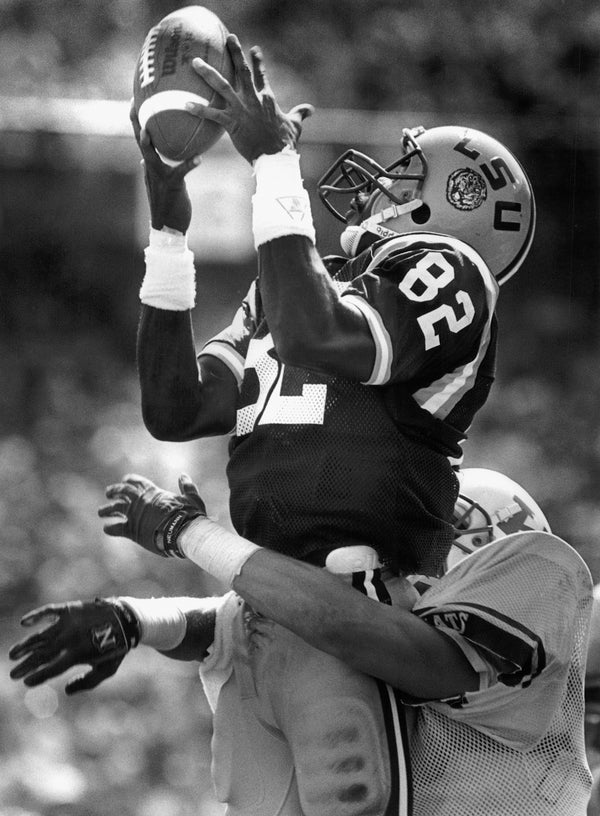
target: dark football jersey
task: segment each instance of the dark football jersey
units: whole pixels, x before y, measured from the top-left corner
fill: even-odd
[[[334,280],[342,298],[349,298],[367,319],[377,354],[372,373],[367,383],[283,364],[277,355],[261,305],[259,284],[255,281],[231,325],[208,343],[200,353],[214,355],[226,363],[238,379],[240,389],[235,433],[232,439],[228,469],[231,520],[238,533],[261,545],[295,557],[317,560],[316,554],[341,546],[363,542],[375,547],[384,561],[403,571],[439,574],[453,538],[452,515],[458,486],[453,466],[461,460],[461,443],[477,409],[484,403],[494,376],[495,344],[494,309],[498,287],[481,258],[464,243],[438,235],[420,234],[380,242],[345,264],[332,264]]]

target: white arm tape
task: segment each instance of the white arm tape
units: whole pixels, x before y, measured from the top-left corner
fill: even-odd
[[[252,220],[255,248],[271,240],[288,235],[304,235],[315,244],[315,231],[312,218],[309,196],[304,188],[301,176],[299,163],[300,155],[287,147],[277,154],[263,154],[254,161],[254,171],[256,182],[256,192],[252,199]]]
[[[195,278],[194,256],[187,246],[187,239],[184,234],[164,229],[160,231],[150,228],[149,246],[145,250],[146,271],[139,294],[142,303],[157,308],[176,311],[185,311],[194,308],[196,291]]]
[[[119,600],[130,608],[138,620],[140,628],[140,643],[161,650],[167,651],[174,648],[182,642],[186,632],[186,620],[184,612],[174,598],[159,598],[141,599],[129,597],[120,597]]]
[[[135,615],[140,625],[140,643],[162,651],[169,651],[179,645],[185,637],[187,627],[186,612],[197,611],[209,612],[213,610],[217,613],[223,602],[220,597],[167,597],[143,599],[126,596],[121,596],[118,600],[129,607]]]
[[[234,579],[240,572],[247,559],[261,548],[240,536],[227,530],[217,523],[205,517],[199,517],[190,522],[184,529],[179,537],[178,545],[185,556],[211,575],[231,587]]]

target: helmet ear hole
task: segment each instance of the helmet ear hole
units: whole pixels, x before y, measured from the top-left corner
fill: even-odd
[[[428,222],[431,216],[431,212],[429,206],[426,204],[422,204],[420,207],[413,211],[412,211],[411,215],[413,222],[420,225],[424,224]]]

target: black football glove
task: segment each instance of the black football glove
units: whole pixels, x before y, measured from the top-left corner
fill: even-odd
[[[111,523],[105,523],[104,530],[107,535],[129,538],[151,552],[166,556],[186,557],[177,545],[177,538],[187,524],[195,518],[206,515],[205,505],[192,481],[186,475],[179,478],[180,496],[157,487],[154,483],[144,477],[132,473],[124,477],[122,482],[108,486],[105,491],[107,498],[114,500],[109,504],[100,507],[98,513],[100,517],[116,519]]]
[[[22,625],[30,627],[42,621],[47,622],[47,626],[16,644],[9,650],[9,659],[21,662],[11,670],[10,677],[15,680],[23,679],[26,686],[32,687],[58,676],[76,665],[90,665],[91,669],[68,682],[64,691],[69,695],[84,690],[93,689],[110,676],[114,675],[125,656],[139,642],[139,624],[133,612],[126,606],[115,599],[97,599],[87,602],[79,601],[62,604],[49,604],[27,613],[21,620]]]

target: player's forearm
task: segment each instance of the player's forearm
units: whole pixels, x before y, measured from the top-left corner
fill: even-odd
[[[306,237],[291,235],[270,241],[259,247],[259,270],[262,302],[275,347],[282,362],[330,374],[337,374],[364,381],[368,380],[372,371],[375,353],[372,336],[363,316],[338,293],[313,244]]]
[[[230,430],[234,421],[229,414],[226,418],[226,426],[223,428],[221,393],[210,381],[207,386],[200,375],[196,354],[191,315],[195,302],[196,290],[194,256],[188,245],[185,233],[165,227],[159,230],[151,227],[148,246],[145,250],[145,273],[140,290],[142,307],[137,339],[137,356],[142,398],[143,417],[148,430],[157,438],[169,441],[181,441]]]
[[[369,380],[375,356],[374,345],[367,324],[358,310],[341,298],[315,248],[315,234],[308,195],[303,185],[298,154],[285,148],[280,153],[260,156],[254,164],[256,188],[252,201],[252,221],[255,244],[259,254],[259,275],[262,302],[277,353],[285,363],[327,373]]]
[[[200,661],[206,658],[208,650],[213,643],[216,613],[212,611],[189,611],[185,613],[186,619],[186,630],[183,640],[175,647],[171,649],[160,649],[161,653],[170,658],[182,661]]]
[[[200,402],[199,384],[190,313],[183,311],[170,311],[142,305],[137,338],[137,359],[142,405],[143,418],[147,428],[156,438],[177,440],[186,437],[186,431],[193,427]]]
[[[190,312],[165,310],[142,305],[137,340],[138,374],[141,388],[142,412],[145,425],[153,436],[164,441],[182,441],[229,431],[234,423],[232,385],[224,382],[208,367],[201,371],[198,364]]]
[[[358,670],[377,677],[416,697],[446,697],[477,688],[477,678],[457,645],[406,609],[378,603],[354,589],[339,577],[324,570],[259,547],[221,527],[206,517],[193,520],[183,529],[177,544],[185,556],[212,575],[230,586],[259,613],[289,629],[317,648],[339,658]]]
[[[139,643],[153,648],[170,658],[185,661],[202,661],[214,640],[215,633],[216,611],[220,599],[183,597],[175,598],[157,598],[143,599],[126,596],[118,599],[132,611],[137,621],[139,632]]]
[[[286,627],[317,648],[339,658],[359,671],[375,676],[416,697],[442,698],[477,688],[477,677],[456,645],[405,608],[381,604],[360,593],[338,577],[325,571],[263,549],[249,558],[234,581],[234,589],[260,613]]]

